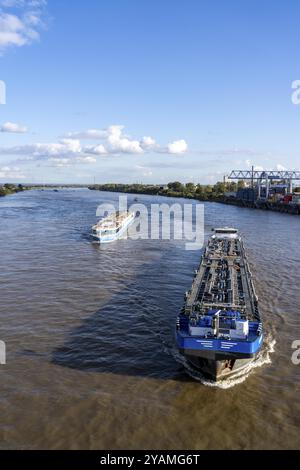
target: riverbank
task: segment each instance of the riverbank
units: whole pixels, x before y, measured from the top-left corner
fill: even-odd
[[[233,196],[227,196],[225,192],[234,192],[239,186],[235,183],[218,183],[215,185],[208,185],[204,186],[191,183],[184,185],[178,182],[174,182],[166,186],[132,184],[134,185],[116,184],[95,185],[89,186],[89,190],[94,190],[135,194],[153,195],[176,198],[184,198],[197,200],[203,202],[212,202],[249,208],[272,211],[296,215],[300,215],[300,205],[295,205],[263,201],[247,201],[239,199]]]
[[[300,205],[295,205],[279,203],[273,203],[266,201],[259,201],[253,202],[240,200],[235,198],[228,198],[224,197],[222,200],[214,201],[219,202],[224,204],[233,205],[241,207],[248,207],[246,208],[265,210],[278,212],[291,214],[296,215],[300,215]]]
[[[0,187],[0,197],[2,197],[20,192],[24,191],[25,188],[21,185],[4,184],[3,187],[1,184]]]
[[[73,184],[46,184],[24,185],[18,184],[20,185],[8,184],[0,184],[0,197],[2,197],[20,192],[24,191],[37,190],[43,191],[46,190],[51,190],[56,191],[58,190],[74,188],[79,189],[87,188],[89,185]]]

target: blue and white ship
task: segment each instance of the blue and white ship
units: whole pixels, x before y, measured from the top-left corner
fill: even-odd
[[[187,292],[185,305],[177,318],[176,339],[179,350],[192,365],[213,381],[217,381],[238,374],[255,359],[263,344],[263,332],[257,297],[254,286],[242,239],[236,229],[226,227],[214,229],[214,233],[210,238],[203,254],[200,266],[196,272],[191,289]]]
[[[125,233],[128,228],[133,222],[135,218],[135,213],[130,211],[118,211],[101,219],[97,224],[92,227],[92,237],[100,243],[108,243],[113,242],[122,237]]]

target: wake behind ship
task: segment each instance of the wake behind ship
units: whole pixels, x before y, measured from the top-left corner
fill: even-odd
[[[176,339],[179,350],[193,366],[200,370],[204,376],[216,381],[238,374],[255,359],[263,343],[262,323],[252,277],[244,249],[243,242],[236,229],[226,228],[214,229],[214,234],[210,238],[203,254],[200,266],[196,273],[191,289],[186,295],[186,304],[177,318]]]

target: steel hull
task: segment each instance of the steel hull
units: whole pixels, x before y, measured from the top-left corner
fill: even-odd
[[[231,358],[219,360],[205,358],[201,357],[185,355],[185,357],[187,360],[194,368],[202,373],[204,377],[216,382],[232,377],[242,372],[247,366],[254,361],[255,357],[252,357],[240,359],[233,359]]]

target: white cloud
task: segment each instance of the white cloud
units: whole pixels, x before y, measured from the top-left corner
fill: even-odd
[[[77,157],[76,161],[79,162],[91,164],[93,164],[97,162],[97,159],[95,157],[89,156],[85,156],[81,157]]]
[[[76,164],[94,164],[98,161],[95,157],[82,155],[76,155],[72,157],[63,157],[59,156],[55,157],[51,157],[47,159],[47,162],[49,162],[51,166],[58,167],[65,167],[72,166]]]
[[[89,130],[81,132],[68,133],[66,137],[74,139],[78,139],[101,140],[106,138],[108,134],[107,135],[107,130],[89,129]]]
[[[77,139],[100,140],[104,141],[104,145],[90,146],[85,147],[88,152],[101,155],[108,154],[117,154],[121,153],[134,154],[141,154],[152,151],[160,153],[179,154],[183,154],[187,151],[188,146],[185,140],[178,140],[170,143],[165,147],[158,145],[155,140],[149,136],[145,136],[140,140],[134,139],[124,133],[124,125],[112,125],[106,129],[91,129],[80,132],[68,133],[65,137],[72,139]]]
[[[67,139],[63,139],[57,143],[41,143],[29,144],[18,146],[12,147],[0,148],[0,154],[21,155],[25,155],[33,157],[36,159],[45,159],[57,156],[62,158],[66,156],[69,156],[81,153],[82,149],[81,145],[79,140]]]
[[[149,177],[153,175],[153,174],[152,170],[148,167],[143,166],[139,165],[137,165],[136,164],[135,169],[145,177]]]
[[[18,167],[14,167],[4,166],[5,167],[0,167],[0,178],[5,179],[23,179],[26,177],[25,176]]]
[[[277,164],[276,166],[276,170],[281,171],[286,171],[287,170],[286,167],[285,167],[281,164]]]
[[[39,40],[39,30],[43,23],[42,19],[43,15],[43,8],[46,4],[46,1],[42,0],[0,0],[0,55],[4,53],[9,47],[20,47],[31,44],[33,42]],[[9,11],[12,7],[13,11]]]
[[[261,171],[272,170],[272,168],[266,168],[261,165],[256,165],[249,159],[244,162],[245,163],[247,168],[252,168],[253,165],[255,171]],[[274,166],[273,168],[274,170],[281,171],[286,171],[286,167],[283,165],[279,163]]]
[[[249,159],[248,158],[245,162],[241,162],[245,164],[247,168],[251,169],[253,166],[254,171],[263,171],[264,169],[263,167],[259,165],[255,165],[254,162]]]
[[[24,126],[17,123],[7,122],[0,127],[0,132],[7,133],[26,133],[28,129]]]
[[[153,138],[148,136],[149,137],[143,137],[141,141],[141,147],[146,150],[153,149],[157,148],[156,147],[156,142]]]
[[[70,166],[71,164],[71,159],[69,158],[51,157],[48,160],[52,166],[57,167],[63,167]]]
[[[247,168],[251,169],[253,166],[254,171],[264,171],[264,168],[263,167],[259,165],[255,165],[250,159],[248,159],[244,162],[241,162],[245,164]]]
[[[93,146],[85,146],[84,148],[84,152],[96,155],[107,155],[108,153],[104,145],[100,144],[99,145]]]
[[[132,139],[124,134],[123,133],[124,126],[120,125],[113,125],[106,129],[90,129],[85,131],[66,134],[68,138],[77,139],[100,140],[105,141],[106,145],[87,146],[86,149],[88,152],[101,155],[110,153],[111,154],[121,153],[142,154],[147,144],[149,145],[151,139],[151,143],[155,141],[148,137],[146,142]]]
[[[81,156],[77,155],[73,157],[60,157],[62,156],[52,157],[48,158],[47,160],[50,164],[50,165],[58,168],[72,166],[75,164],[81,164],[79,163],[88,164],[93,164],[97,162],[97,159],[93,157],[89,156]]]
[[[112,152],[112,153],[116,153],[120,152],[122,153],[141,154],[145,151],[142,149],[140,142],[136,140],[132,140],[123,134],[124,126],[118,125],[113,125],[108,128],[107,134],[107,141]]]
[[[185,140],[181,139],[183,140],[178,140],[173,142],[168,145],[168,152],[171,154],[183,154],[187,152],[188,146]]]
[[[46,5],[47,1],[45,0],[0,0],[0,7],[10,8],[23,7],[25,6],[34,8],[39,7]]]
[[[80,163],[89,164],[96,163],[97,159],[93,156],[89,155],[85,148],[82,147],[79,140],[69,139],[62,139],[56,143],[41,143],[29,144],[12,147],[0,148],[0,154],[20,156],[19,160],[23,162],[31,162],[39,160],[47,162],[56,167],[64,167]]]
[[[144,137],[140,140],[133,139],[123,133],[124,126],[118,125],[114,125],[102,130],[92,129],[84,132],[70,133],[66,137],[51,143],[35,143],[9,147],[0,147],[0,155],[10,155],[19,156],[19,160],[26,162],[31,162],[37,160],[48,162],[52,165],[59,166],[66,166],[76,164],[92,164],[97,162],[97,157],[110,156],[115,156],[123,154],[138,155],[143,155],[148,152],[152,152],[170,154],[183,154],[187,148],[187,143],[183,140],[172,142],[166,147],[160,147],[152,137]],[[7,123],[1,127],[2,132],[25,132],[26,128],[16,124],[11,123]],[[87,138],[90,140],[103,140],[103,143],[98,143],[86,145],[82,145],[79,135],[82,139]],[[151,176],[151,170],[146,169],[144,176]]]

